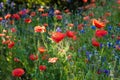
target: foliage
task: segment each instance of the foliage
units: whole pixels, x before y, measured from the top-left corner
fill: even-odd
[[[120,29],[120,25],[118,25],[120,21],[118,17],[119,15],[119,5],[113,0],[109,1],[104,5],[100,5],[102,4],[96,2],[96,7],[91,7],[85,11],[74,11],[77,13],[73,13],[68,10],[60,10],[62,11],[56,10],[52,13],[55,15],[50,15],[49,10],[38,7],[36,10],[31,9],[23,9],[19,11],[14,14],[6,14],[5,10],[2,11],[2,15],[0,18],[0,80],[119,80],[120,78],[120,52],[120,35],[119,33]],[[12,75],[12,71],[17,68],[22,68],[26,72],[21,77],[17,77]],[[96,37],[96,30],[105,30],[108,32],[106,36],[102,32],[102,38]],[[101,44],[95,47],[91,42],[95,40]],[[104,23],[107,24],[101,29],[97,28],[97,25],[100,26]],[[96,26],[93,22],[94,19],[96,19]],[[98,35],[101,35],[99,32]],[[114,5],[114,7],[110,6]]]

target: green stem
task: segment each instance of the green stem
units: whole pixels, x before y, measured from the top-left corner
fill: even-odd
[[[45,41],[44,36],[45,35],[41,34],[44,46],[48,49],[47,45]]]

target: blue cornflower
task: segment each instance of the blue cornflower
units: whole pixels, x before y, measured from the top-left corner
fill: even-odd
[[[113,45],[113,48],[116,48],[116,45]]]
[[[54,16],[54,8],[51,7],[48,12],[49,16]]]
[[[116,43],[116,45],[120,45],[120,40],[117,40]]]
[[[112,30],[112,26],[108,26],[108,30],[111,31]]]
[[[107,47],[110,48],[113,44],[114,43],[108,42],[107,43]]]
[[[91,29],[95,30],[97,28],[95,26],[91,26]]]
[[[103,70],[103,72],[107,75],[111,74],[110,73],[110,70],[105,70],[107,69]]]
[[[78,15],[82,16],[83,9],[81,8],[83,7],[79,7],[77,11]]]
[[[85,32],[84,28],[83,30],[80,30],[80,33],[85,33]]]
[[[2,23],[6,23],[6,20],[2,20]]]
[[[100,48],[103,48],[104,46],[104,44],[100,43]]]
[[[86,56],[89,56],[90,52],[88,51],[86,51]]]

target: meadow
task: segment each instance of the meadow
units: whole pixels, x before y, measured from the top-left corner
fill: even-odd
[[[22,9],[17,12],[12,14],[8,11],[6,14],[1,8],[2,15],[0,18],[0,80],[120,80],[120,17],[120,0],[118,3],[114,0],[106,0],[106,3],[101,4],[96,2],[96,3],[86,6],[80,7],[77,11],[73,12],[68,9],[62,10],[55,8],[55,10],[50,12],[48,7],[40,7],[36,9]]]

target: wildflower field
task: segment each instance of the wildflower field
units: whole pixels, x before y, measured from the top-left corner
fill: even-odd
[[[63,10],[55,8],[50,10],[48,7],[40,7],[35,9],[22,9],[14,13],[10,13],[11,10],[5,11],[1,5],[0,10],[1,14],[0,19],[0,80],[120,80],[120,0],[106,0],[105,2],[99,3],[99,0],[95,2],[95,0],[91,0],[90,4],[86,4],[87,0],[83,0],[85,5],[84,5],[77,10],[73,12],[68,9]]]

